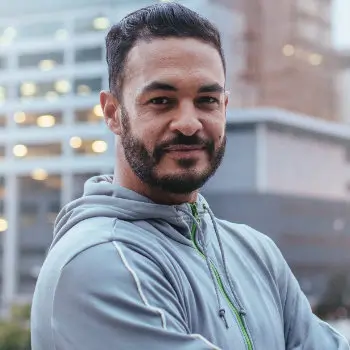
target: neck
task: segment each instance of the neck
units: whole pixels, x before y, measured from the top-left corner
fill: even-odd
[[[154,202],[154,203],[168,205],[177,205],[185,203],[193,203],[196,201],[198,194],[198,190],[188,194],[178,194],[170,193],[158,188],[152,187],[142,182],[132,170],[127,163],[120,160],[120,157],[117,161],[117,165],[114,172],[114,176],[113,183],[116,183],[123,187],[127,188],[144,196],[148,198]]]

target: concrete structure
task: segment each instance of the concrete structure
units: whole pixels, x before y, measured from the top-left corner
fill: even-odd
[[[0,230],[3,236],[0,264],[1,275],[2,305],[6,308],[16,299],[30,297],[33,290],[37,274],[52,239],[52,226],[58,211],[63,204],[81,195],[84,181],[92,175],[112,172],[114,163],[113,154],[113,138],[104,125],[98,94],[100,90],[108,88],[108,80],[105,62],[104,36],[109,26],[134,10],[154,2],[141,0],[133,1],[86,0],[69,1],[65,0],[53,1],[34,0],[29,3],[17,0],[0,2],[0,158]],[[187,0],[184,4],[203,13],[216,22],[224,34],[223,41],[227,51],[231,52],[230,46],[238,37],[242,27],[241,18],[213,1]],[[233,58],[229,58],[228,74],[233,81],[241,69],[242,61],[236,53]]]
[[[338,51],[338,63],[339,69],[337,75],[337,86],[338,108],[341,121],[348,124],[350,123],[350,102],[349,98],[350,84],[350,50]]]
[[[247,224],[270,236],[279,247],[311,300],[317,300],[323,292],[329,278],[336,272],[349,266],[350,260],[349,250],[350,244],[350,193],[349,189],[350,171],[349,153],[350,147],[350,126],[332,123],[276,109],[253,109],[232,112],[228,117],[227,134],[227,151],[223,164],[214,178],[210,180],[203,191],[213,210],[220,217],[233,221]]]
[[[0,164],[0,231],[4,231],[1,265],[2,305],[6,308],[15,299],[31,296],[37,274],[51,240],[53,221],[60,207],[81,194],[84,180],[92,175],[113,171],[113,139],[102,122],[101,111],[98,105],[98,92],[107,86],[107,72],[104,61],[104,34],[109,25],[133,10],[152,1],[128,1],[86,0],[51,2],[36,0],[29,3],[17,0],[0,4]],[[217,215],[250,224],[273,237],[304,282],[306,276],[316,276],[311,286],[303,286],[313,291],[323,279],[323,266],[338,266],[346,262],[345,247],[348,226],[346,214],[349,185],[348,146],[350,134],[347,128],[277,110],[259,110],[235,111],[228,119],[228,150],[223,166],[204,190]],[[291,94],[289,89],[300,92],[299,85],[288,85],[287,78],[273,80],[287,87],[286,92],[271,83],[260,95],[260,88],[250,61],[255,51],[246,50],[246,44],[241,38],[251,38],[244,19],[231,3],[191,0],[182,2],[213,19],[224,33],[224,44],[227,51],[229,86],[233,107],[275,102],[271,99],[260,99],[280,90],[281,102]],[[266,33],[265,63],[270,61],[267,55],[270,49],[277,71],[283,73],[298,58],[294,53],[288,57],[282,55],[297,48],[287,37],[274,44],[271,37]],[[327,244],[320,248],[313,242],[332,242],[336,233],[340,249],[329,250]],[[322,65],[307,66],[304,61],[305,69],[323,70]],[[266,66],[258,75],[267,74],[270,68]],[[307,241],[308,247],[300,248]],[[304,74],[304,82],[310,78]],[[293,103],[287,104],[281,105],[293,107]]]
[[[287,0],[283,1],[265,0],[238,0],[234,2],[226,0],[225,4],[231,4],[245,15],[246,28],[244,34],[244,44],[246,56],[246,69],[238,83],[254,92],[255,101],[253,102],[255,106],[274,106],[317,117],[330,120],[338,120],[335,91],[335,81],[336,63],[334,56],[331,39],[331,12],[332,0]],[[244,106],[249,106],[248,100]]]

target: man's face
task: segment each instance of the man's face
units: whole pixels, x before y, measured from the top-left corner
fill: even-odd
[[[166,38],[168,39],[156,39],[149,42],[141,41],[130,51],[127,60],[123,90],[123,102],[121,106],[121,128],[120,137],[125,157],[134,172],[142,182],[152,187],[156,187],[170,193],[183,194],[190,193],[198,189],[214,174],[221,162],[225,149],[225,117],[227,100],[224,90],[225,79],[223,67],[219,53],[210,45],[194,39]]]

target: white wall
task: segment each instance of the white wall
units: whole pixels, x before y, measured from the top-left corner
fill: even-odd
[[[287,131],[280,131],[269,129],[266,132],[265,147],[266,145],[266,191],[270,192],[332,199],[343,199],[348,197],[347,190],[347,183],[349,172],[349,166],[346,160],[346,151],[345,147],[330,140],[323,138],[317,138],[310,134]]]
[[[341,122],[342,121],[346,123],[350,124],[350,97],[349,99],[350,93],[350,69],[346,69],[348,70],[342,70],[338,75],[337,79],[338,111]]]

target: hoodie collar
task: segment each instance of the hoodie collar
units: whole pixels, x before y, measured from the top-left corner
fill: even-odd
[[[54,240],[53,245],[71,228],[81,221],[89,218],[98,217],[108,217],[126,221],[153,220],[159,220],[164,221],[174,227],[178,233],[175,239],[187,244],[190,244],[189,228],[193,221],[191,209],[188,203],[177,205],[166,205],[154,203],[152,200],[120,185],[113,183],[113,175],[102,175],[93,177],[86,181],[84,188],[84,192],[82,197],[66,205],[61,211],[56,220],[54,230]],[[206,212],[204,208],[209,206],[204,198],[199,194],[196,202],[199,217],[202,218]]]

